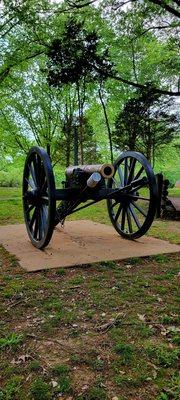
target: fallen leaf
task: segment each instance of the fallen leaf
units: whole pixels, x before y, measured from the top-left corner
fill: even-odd
[[[137,315],[139,319],[139,320],[144,322],[145,320],[145,315],[139,314],[137,312]]]
[[[53,380],[51,381],[53,388],[54,388],[58,386],[58,382],[57,382]]]

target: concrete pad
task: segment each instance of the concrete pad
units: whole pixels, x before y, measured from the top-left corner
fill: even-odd
[[[180,197],[169,197],[168,195],[168,200],[170,200],[174,208],[177,212],[180,212]]]
[[[35,271],[44,269],[74,266],[101,261],[126,259],[133,257],[141,257],[151,255],[176,252],[180,251],[180,246],[161,240],[151,237],[145,236],[135,241],[130,241],[119,236],[113,227],[94,222],[87,220],[80,220],[76,221],[66,221],[64,228],[57,226],[50,243],[44,250],[39,250],[34,247],[29,240],[24,224],[0,226],[0,242],[8,252],[15,255],[22,267],[28,271]]]

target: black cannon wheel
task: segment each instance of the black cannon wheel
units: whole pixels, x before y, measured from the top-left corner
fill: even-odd
[[[49,156],[43,148],[38,147],[34,147],[30,149],[25,162],[23,178],[23,199],[24,217],[27,230],[30,239],[34,246],[40,249],[48,245],[52,235],[54,227],[54,221],[56,209],[55,190],[55,185],[53,172]]]
[[[131,151],[128,151],[121,154],[114,164],[115,170],[114,176],[109,180],[108,185],[109,188],[122,188],[121,197],[114,199],[107,199],[108,212],[112,223],[117,232],[124,237],[130,239],[135,239],[140,237],[146,233],[152,224],[156,212],[157,196],[157,190],[156,179],[150,164],[144,156],[140,153]],[[135,181],[139,182],[139,184],[135,183],[133,188],[133,182]]]

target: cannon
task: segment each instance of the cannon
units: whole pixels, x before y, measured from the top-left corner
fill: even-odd
[[[24,168],[23,179],[23,201],[24,217],[28,235],[33,245],[39,249],[43,249],[50,241],[55,227],[59,222],[63,226],[66,218],[73,213],[83,209],[104,200],[107,202],[107,210],[112,224],[118,233],[125,238],[133,240],[139,238],[147,232],[153,222],[156,212],[156,206],[158,198],[156,180],[151,165],[141,153],[133,151],[128,151],[122,152],[113,165],[108,163],[104,164],[92,165],[69,166],[66,170],[66,178],[62,183],[62,188],[58,189],[55,186],[55,182],[52,165],[50,158],[44,149],[40,147],[32,147],[27,155]]]

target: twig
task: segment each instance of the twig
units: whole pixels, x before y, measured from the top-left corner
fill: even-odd
[[[120,319],[118,318],[123,317],[124,314],[120,313],[118,313],[116,317],[108,322],[109,323],[106,323],[97,327],[96,328],[97,331],[100,332],[106,332],[113,327],[117,325],[120,321]]]
[[[18,301],[13,303],[10,305],[9,304],[9,308],[8,306],[6,310],[9,310],[19,304],[25,301],[26,300],[22,299]]]
[[[51,339],[49,340],[43,337],[39,337],[32,333],[33,334],[27,334],[27,338],[28,337],[35,339],[37,341],[41,341],[55,343],[59,345],[59,346],[63,348],[63,351],[70,353],[73,353],[71,352],[78,354],[84,354],[85,350],[83,352],[83,348],[81,352],[75,351],[75,349],[67,345],[66,341],[57,339]]]

